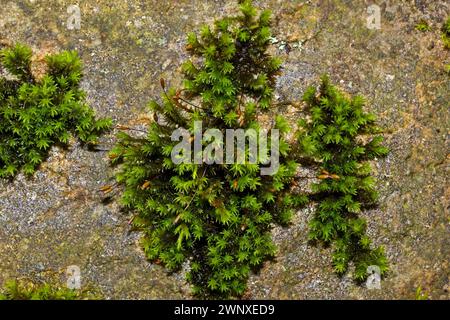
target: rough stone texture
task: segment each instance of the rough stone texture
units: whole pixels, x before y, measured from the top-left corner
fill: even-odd
[[[368,109],[378,115],[391,153],[387,158],[374,162],[381,195],[379,208],[364,213],[369,222],[369,233],[376,243],[386,247],[392,270],[382,284],[382,290],[369,290],[354,283],[350,274],[340,278],[332,272],[329,249],[307,244],[307,224],[313,213],[312,207],[299,211],[290,228],[276,228],[273,233],[280,250],[277,258],[265,264],[261,271],[250,278],[248,298],[298,299],[350,299],[375,298],[388,299],[413,298],[418,285],[434,299],[449,299],[449,190],[448,185],[449,77],[443,69],[450,61],[450,56],[441,43],[439,29],[450,10],[450,6],[446,0],[376,1],[381,7],[381,31],[366,28],[367,8],[373,1],[329,0],[325,1],[265,0],[256,3],[273,10],[275,18],[273,31],[277,41],[271,50],[284,58],[284,71],[279,80],[277,96],[281,100],[298,100],[308,85],[317,83],[319,75],[327,72],[339,86],[351,93],[361,93],[367,97]],[[159,266],[147,262],[138,245],[139,234],[131,231],[128,222],[130,214],[122,212],[117,202],[103,203],[98,188],[108,182],[112,172],[108,165],[105,152],[88,152],[73,141],[67,150],[53,149],[49,159],[31,180],[19,175],[13,183],[0,182],[0,284],[11,277],[28,277],[36,280],[65,282],[67,265],[77,265],[81,268],[83,285],[99,289],[106,298],[144,299],[173,298],[190,298],[189,289],[181,273],[168,274]],[[81,2],[81,30],[67,30],[68,8],[72,0],[0,0],[0,39],[3,43],[19,41],[30,45],[39,54],[66,49],[78,49],[85,65],[83,86],[88,93],[89,102],[101,116],[112,116],[116,123],[138,125],[145,121],[146,102],[159,95],[159,77],[173,84],[180,83],[179,66],[186,56],[184,49],[186,32],[198,29],[201,24],[212,22],[213,18],[236,11],[235,1],[214,1],[184,0],[180,1],[130,0],[125,1],[91,0]],[[433,26],[430,32],[418,32],[413,27],[422,17]],[[291,107],[278,110],[294,121],[300,113]],[[114,140],[114,133],[102,139],[106,149]]]

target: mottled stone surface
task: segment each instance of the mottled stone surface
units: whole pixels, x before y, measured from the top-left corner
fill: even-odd
[[[448,152],[450,79],[443,69],[450,59],[440,40],[439,27],[450,11],[450,5],[445,0],[375,1],[381,8],[381,30],[371,30],[366,27],[367,7],[374,2],[358,0],[297,1],[265,0],[257,3],[273,10],[275,17],[273,32],[277,40],[272,49],[284,59],[284,71],[279,80],[277,96],[281,100],[298,100],[307,86],[316,83],[321,73],[328,73],[339,86],[351,93],[361,93],[367,97],[368,109],[378,115],[391,153],[387,158],[374,163],[381,193],[379,209],[363,213],[369,221],[369,233],[376,243],[386,247],[392,270],[382,284],[382,290],[369,290],[354,283],[350,274],[340,278],[332,272],[329,249],[307,244],[307,223],[313,213],[313,207],[299,211],[290,228],[276,228],[273,233],[279,248],[278,258],[265,264],[260,273],[251,277],[248,298],[309,299],[413,298],[418,285],[434,299],[449,299],[449,221]],[[147,262],[138,245],[139,234],[129,231],[130,214],[122,212],[116,202],[104,204],[98,190],[112,175],[104,152],[89,152],[73,141],[67,150],[53,149],[49,160],[31,180],[19,175],[13,183],[0,182],[0,283],[11,277],[28,277],[36,280],[65,282],[67,265],[77,265],[81,268],[83,285],[97,288],[107,298],[190,298],[189,289],[181,274],[168,274],[159,266]],[[117,123],[138,125],[145,116],[147,101],[159,95],[159,78],[163,77],[172,84],[180,83],[179,66],[185,58],[185,34],[216,17],[236,11],[235,1],[175,1],[135,0],[117,1],[97,0],[81,1],[81,30],[67,30],[68,8],[72,0],[0,0],[0,41],[13,43],[19,41],[31,45],[37,54],[73,48],[79,50],[85,66],[84,88],[88,94],[88,101],[101,116],[112,116]],[[417,32],[413,27],[422,17],[432,25],[430,32]],[[291,108],[277,110],[294,121],[300,114]],[[103,138],[105,148],[115,140],[112,134]]]

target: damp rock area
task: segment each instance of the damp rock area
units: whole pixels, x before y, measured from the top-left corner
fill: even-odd
[[[362,212],[368,223],[368,232],[375,245],[384,245],[391,269],[377,290],[352,281],[352,271],[341,277],[332,272],[331,248],[308,243],[308,222],[315,212],[312,205],[298,211],[289,227],[275,227],[272,235],[279,249],[276,257],[250,278],[245,298],[252,299],[414,299],[418,287],[432,299],[449,299],[450,216],[449,211],[449,139],[450,76],[446,68],[450,61],[450,53],[441,41],[441,27],[450,12],[448,0],[376,1],[380,19],[373,20],[374,8],[371,1],[327,0],[322,1],[282,0],[255,0],[257,7],[272,9],[273,17],[271,53],[283,58],[283,69],[277,83],[276,99],[280,101],[299,101],[308,86],[318,84],[321,75],[327,73],[338,86],[351,94],[362,94],[367,100],[366,109],[377,116],[387,146],[392,150],[388,156],[373,163],[380,195],[378,207]],[[169,273],[160,265],[148,262],[139,245],[140,234],[130,227],[133,213],[123,211],[117,198],[106,202],[99,188],[111,182],[113,173],[106,151],[115,143],[116,129],[100,138],[101,151],[91,152],[73,139],[67,148],[53,147],[48,159],[30,179],[20,173],[13,181],[0,181],[0,284],[17,277],[40,282],[66,283],[68,267],[79,267],[82,286],[92,288],[106,299],[192,299],[190,287],[185,281],[183,272]],[[83,90],[87,91],[87,101],[100,117],[111,117],[115,123],[127,126],[145,125],[148,116],[146,104],[161,95],[160,77],[172,86],[181,83],[180,65],[188,56],[185,49],[187,33],[226,15],[237,13],[236,1],[194,0],[168,1],[144,0],[109,1],[105,0],[82,1],[76,4],[69,0],[0,0],[0,46],[19,42],[29,45],[37,55],[68,50],[77,50],[84,64]],[[296,108],[280,106],[273,114],[281,113],[294,124],[301,115]],[[415,27],[422,20],[430,27],[423,31]]]

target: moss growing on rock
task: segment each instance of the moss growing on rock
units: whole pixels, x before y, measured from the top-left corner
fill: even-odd
[[[321,168],[318,177],[321,182],[313,185],[314,197],[318,203],[315,215],[310,224],[310,239],[334,245],[333,264],[337,273],[342,274],[346,272],[350,262],[354,262],[355,268],[354,278],[359,281],[365,280],[369,276],[367,268],[373,265],[379,267],[381,275],[387,271],[388,267],[386,258],[382,247],[372,248],[371,241],[365,233],[367,224],[365,220],[357,215],[366,207],[375,204],[377,197],[377,193],[375,189],[375,180],[371,175],[371,168],[368,161],[376,158],[385,156],[388,152],[387,148],[381,145],[382,137],[377,135],[365,142],[361,140],[361,136],[377,132],[374,115],[363,112],[364,100],[361,96],[350,98],[335,88],[325,75],[318,91],[312,86],[306,92],[304,97],[310,117],[309,121],[301,120],[299,124],[301,128],[298,134],[300,153],[310,157]]]
[[[0,290],[0,300],[72,300],[95,299],[95,296],[87,291],[75,290],[57,286],[53,286],[47,283],[41,284],[36,284],[30,281],[22,280],[10,280],[6,281],[2,290]]]
[[[296,171],[296,162],[288,159],[289,147],[283,136],[290,130],[282,116],[277,116],[271,129],[279,129],[281,134],[279,171],[271,175],[261,175],[260,171],[269,154],[258,154],[256,163],[208,164],[201,158],[201,163],[175,163],[170,156],[178,143],[171,140],[171,133],[179,127],[187,128],[190,147],[194,144],[194,136],[203,134],[206,129],[214,128],[225,137],[225,129],[253,130],[257,136],[261,131],[261,125],[258,120],[258,113],[269,108],[272,101],[276,76],[280,69],[280,60],[271,56],[266,52],[271,38],[270,26],[271,16],[269,11],[257,12],[251,1],[243,1],[240,6],[241,16],[227,17],[215,22],[214,27],[204,26],[199,36],[191,32],[188,38],[188,50],[194,57],[182,66],[186,78],[182,89],[166,89],[165,80],[160,81],[163,90],[162,103],[154,101],[150,104],[155,120],[150,126],[146,138],[136,138],[124,133],[119,134],[119,142],[110,154],[114,163],[121,164],[116,180],[125,188],[122,200],[123,204],[137,212],[133,223],[145,233],[142,243],[147,257],[153,261],[161,263],[171,270],[179,269],[185,261],[190,261],[190,271],[186,277],[194,286],[194,293],[204,297],[225,297],[242,295],[246,288],[246,281],[251,271],[259,267],[267,259],[274,256],[276,248],[271,239],[270,231],[274,223],[288,223],[295,207],[307,201],[305,197],[292,194],[289,190]],[[202,121],[203,130],[196,129],[195,121]],[[204,139],[201,144],[208,145],[208,139]],[[250,153],[246,144],[245,157]]]
[[[415,29],[422,32],[426,32],[431,30],[431,27],[426,20],[422,19],[415,25]]]
[[[58,54],[48,55],[45,60],[45,72],[39,77],[32,72],[32,52],[29,47],[19,44],[11,48],[7,48],[0,51],[0,65],[10,73],[9,77],[0,77],[0,178],[11,178],[23,169],[24,174],[32,175],[36,169],[46,158],[51,147],[56,144],[67,145],[71,134],[76,135],[81,142],[89,144],[95,143],[100,133],[109,128],[112,122],[108,119],[96,120],[94,112],[85,102],[85,93],[78,87],[82,76],[82,68],[80,60],[75,51],[65,51]]]
[[[444,23],[441,29],[442,33],[442,35],[441,37],[443,41],[445,49],[450,49],[450,17],[448,17],[446,21]]]

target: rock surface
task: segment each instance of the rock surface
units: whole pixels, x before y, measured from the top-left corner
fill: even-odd
[[[381,290],[369,290],[352,282],[350,273],[340,279],[331,271],[331,249],[307,244],[307,223],[313,213],[313,207],[298,212],[290,228],[276,228],[273,233],[279,248],[278,258],[265,264],[261,271],[250,278],[247,298],[296,299],[403,299],[414,298],[418,286],[433,299],[449,299],[449,218],[448,151],[450,82],[444,66],[450,63],[450,55],[440,40],[440,26],[450,11],[450,6],[446,0],[384,1],[381,6],[381,30],[367,28],[367,7],[373,2],[344,0],[302,1],[260,0],[258,4],[274,11],[274,52],[284,59],[284,71],[278,82],[278,99],[298,100],[308,85],[317,83],[320,74],[329,73],[333,81],[350,93],[360,93],[367,97],[367,109],[377,114],[391,153],[387,158],[374,163],[381,196],[379,208],[364,213],[369,223],[369,232],[375,243],[385,245],[392,270],[383,282]],[[72,264],[80,267],[83,285],[99,289],[106,298],[125,299],[192,298],[181,274],[167,274],[162,267],[147,262],[138,245],[139,234],[131,231],[128,222],[130,215],[122,212],[117,202],[103,203],[97,189],[108,182],[112,173],[105,152],[89,152],[73,141],[67,150],[54,148],[49,159],[31,180],[20,175],[11,183],[0,181],[0,284],[12,277],[26,277],[43,281],[66,281],[65,269]],[[235,1],[189,0],[174,1],[136,0],[119,1],[93,0],[80,2],[81,28],[69,30],[72,0],[0,0],[0,41],[13,43],[22,42],[31,45],[35,52],[42,53],[77,48],[84,62],[83,88],[87,91],[89,102],[100,116],[112,116],[116,123],[138,125],[145,117],[147,101],[159,96],[159,78],[163,77],[172,84],[180,83],[179,65],[187,57],[184,50],[186,33],[213,19],[236,11]],[[430,32],[418,32],[413,26],[423,18],[433,27]],[[293,108],[278,110],[294,121],[300,115]],[[114,140],[114,132],[102,139],[106,149]]]

